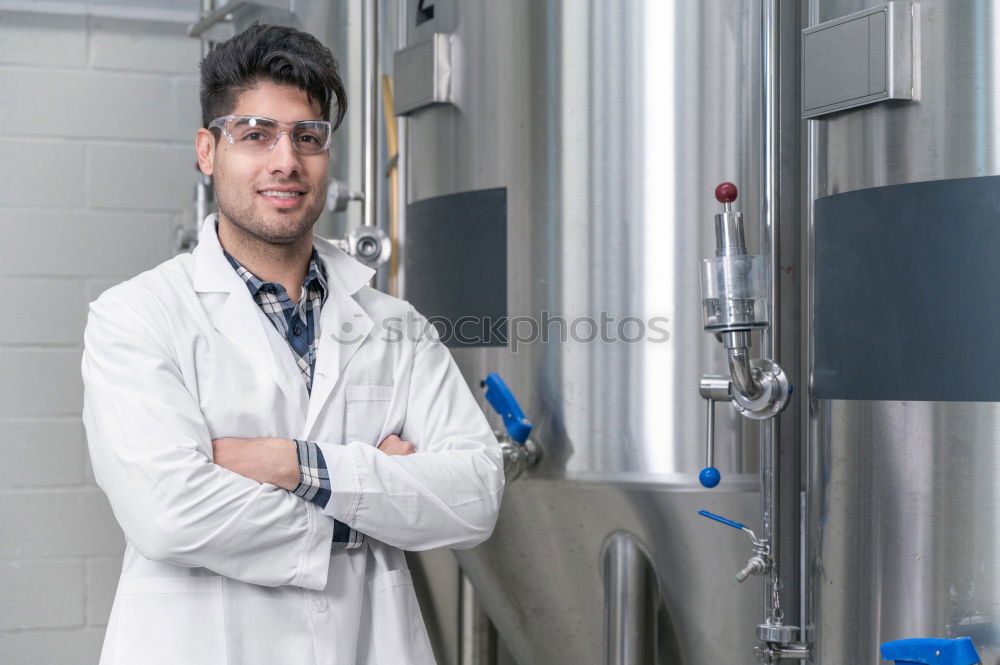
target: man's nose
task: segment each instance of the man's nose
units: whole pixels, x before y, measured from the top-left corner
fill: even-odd
[[[288,175],[295,173],[301,170],[300,154],[295,150],[291,135],[287,133],[282,133],[278,138],[277,143],[269,153],[269,171],[273,173],[281,173]]]

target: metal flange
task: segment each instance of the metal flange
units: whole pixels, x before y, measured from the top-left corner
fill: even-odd
[[[761,394],[752,399],[734,390],[734,408],[743,415],[751,419],[760,420],[772,418],[782,411],[788,405],[791,389],[787,376],[778,364],[768,359],[758,358],[750,362],[753,379],[762,386]]]

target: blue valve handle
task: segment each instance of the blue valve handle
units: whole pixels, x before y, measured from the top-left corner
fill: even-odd
[[[745,525],[739,523],[718,515],[712,513],[705,510],[699,510],[698,514],[721,523],[741,530],[746,529]]]
[[[881,654],[884,660],[894,661],[898,665],[974,665],[981,662],[972,640],[967,636],[955,639],[941,638],[912,638],[886,642],[881,645]]]
[[[699,480],[702,485],[707,488],[713,488],[719,485],[721,478],[721,474],[717,468],[710,466],[702,469],[699,474]]]
[[[707,405],[706,436],[706,455],[707,461],[706,465],[700,472],[698,476],[700,484],[706,488],[713,488],[719,485],[721,478],[721,474],[718,469],[714,466],[714,414],[715,400],[710,396],[706,399]]]
[[[533,427],[531,423],[525,416],[513,394],[502,379],[497,373],[490,373],[482,383],[486,390],[485,396],[487,400],[502,418],[506,429],[510,437],[519,444],[524,445]]]

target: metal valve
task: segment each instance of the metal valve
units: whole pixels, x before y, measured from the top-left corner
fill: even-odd
[[[505,477],[508,483],[520,476],[525,469],[538,463],[542,455],[542,449],[529,438],[533,425],[525,416],[513,394],[502,379],[497,373],[491,373],[480,383],[486,390],[485,396],[488,402],[503,419],[505,430],[497,433],[504,459]]]
[[[770,571],[772,564],[770,553],[770,548],[767,542],[757,538],[753,531],[743,524],[728,519],[705,510],[698,510],[700,515],[734,528],[739,529],[746,533],[753,547],[754,554],[748,561],[746,567],[736,574],[737,581],[742,582],[752,575],[763,575]]]
[[[732,382],[731,391],[735,408],[744,416],[757,420],[772,418],[787,406],[792,389],[782,368],[772,360],[762,358],[750,359],[751,331],[768,327],[768,307],[769,279],[766,257],[747,254],[744,236],[742,213],[733,210],[732,204],[737,199],[737,187],[725,181],[716,188],[715,196],[724,207],[724,212],[715,215],[716,243],[716,257],[703,260],[701,277],[704,329],[720,337],[726,348]]]

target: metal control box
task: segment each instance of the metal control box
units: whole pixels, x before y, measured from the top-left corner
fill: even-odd
[[[834,112],[891,99],[908,100],[913,97],[913,27],[918,6],[909,2],[896,1],[813,26],[802,31],[802,118],[813,118]]]
[[[394,60],[395,76],[395,97],[394,110],[397,116],[407,115],[432,104],[451,102],[453,85],[452,64],[452,35],[435,32],[430,39],[396,52]]]

